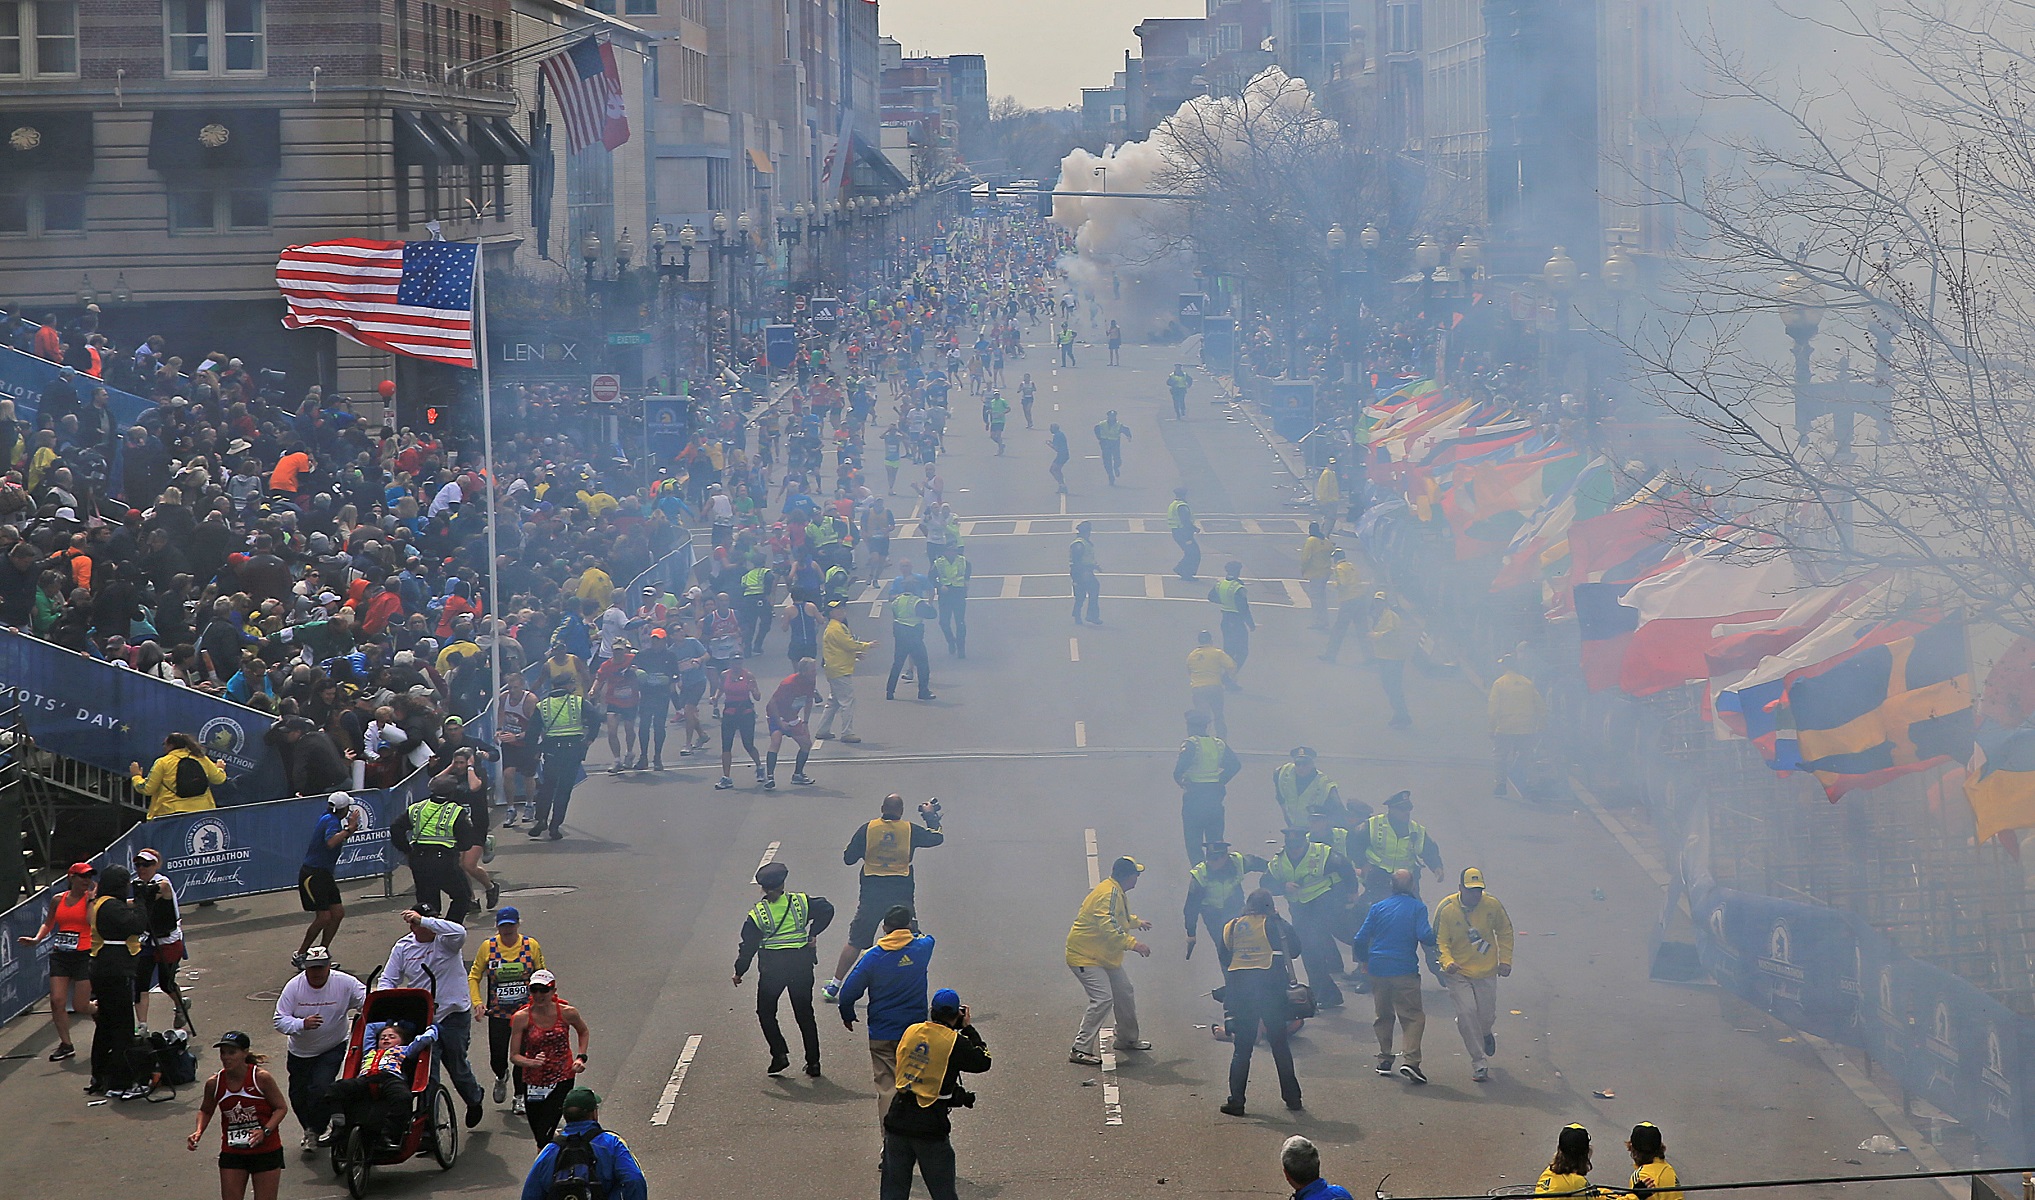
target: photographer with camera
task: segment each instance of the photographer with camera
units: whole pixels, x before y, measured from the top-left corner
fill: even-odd
[[[177,982],[177,969],[186,952],[177,893],[169,879],[161,873],[161,853],[151,848],[143,848],[134,854],[134,894],[137,909],[143,913],[146,929],[136,961],[135,1001],[138,1026],[147,1027],[150,992],[159,986],[173,1004],[172,1029],[180,1022],[187,1028],[192,1027],[187,1002]]]
[[[893,907],[901,906],[916,911],[913,857],[916,850],[943,844],[940,802],[934,797],[918,807],[924,824],[905,821],[903,796],[893,792],[882,800],[879,817],[858,828],[843,851],[844,866],[861,862],[859,903],[832,978],[821,989],[828,1004],[839,1001],[841,982],[863,951],[875,944],[878,924]]]
[[[950,1108],[975,1106],[976,1096],[960,1085],[960,1074],[988,1072],[992,1064],[986,1045],[970,1021],[969,1011],[953,989],[942,988],[932,995],[928,1020],[905,1029],[897,1044],[897,1086],[884,1121],[884,1146],[881,1169],[880,1200],[908,1200],[915,1163],[933,1200],[955,1200],[956,1159],[950,1140]]]

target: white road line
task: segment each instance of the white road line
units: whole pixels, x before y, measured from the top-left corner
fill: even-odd
[[[1074,741],[1077,748],[1087,747],[1087,734],[1084,721],[1075,721],[1074,726]]]
[[[1008,575],[1003,577],[999,599],[1014,599],[1021,597],[1021,592],[1023,577],[1018,575]]]
[[[1059,497],[1059,511],[1062,516],[1067,515],[1068,507],[1068,496],[1063,492]]]
[[[1154,573],[1143,576],[1146,599],[1164,599],[1165,595],[1163,577]]]
[[[1069,641],[1070,661],[1077,663],[1081,661],[1080,656],[1080,650],[1077,637],[1070,637]]]
[[[652,1126],[665,1126],[669,1121],[685,1077],[702,1041],[702,1036],[696,1034],[689,1037],[683,1048],[651,1119]]]
[[[1097,838],[1095,828],[1084,829],[1085,848],[1089,881],[1092,888],[1100,884],[1100,875]]]
[[[1312,608],[1311,598],[1307,595],[1303,581],[1292,579],[1279,580],[1284,586],[1292,606],[1298,608]]]
[[[780,841],[772,841],[766,847],[757,865],[758,870],[775,860],[781,845]]]

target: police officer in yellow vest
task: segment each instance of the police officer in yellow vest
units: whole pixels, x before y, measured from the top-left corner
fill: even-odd
[[[1413,802],[1410,791],[1402,790],[1387,799],[1385,812],[1373,816],[1364,823],[1364,877],[1366,900],[1377,899],[1392,893],[1392,873],[1403,868],[1412,873],[1415,885],[1413,894],[1417,896],[1420,867],[1426,866],[1437,880],[1442,879],[1442,860],[1438,845],[1424,827],[1410,818]]]
[[[538,703],[534,726],[540,738],[541,775],[533,821],[527,835],[531,840],[547,835],[554,841],[562,839],[562,823],[588,747],[599,728],[584,697],[574,691],[574,681],[563,678],[553,681],[551,695]]]
[[[1338,815],[1346,809],[1337,785],[1316,768],[1316,750],[1301,744],[1290,751],[1290,761],[1274,771],[1275,799],[1280,807],[1285,828],[1304,829],[1310,812],[1319,807]]]
[[[1249,639],[1255,625],[1244,583],[1240,579],[1242,563],[1233,559],[1225,565],[1225,578],[1216,582],[1208,594],[1208,600],[1220,608],[1223,648],[1236,663],[1229,690],[1241,690],[1240,684],[1234,681],[1240,676],[1249,654]]]
[[[457,800],[458,781],[446,774],[432,779],[429,794],[397,815],[390,827],[390,842],[409,859],[417,903],[437,906],[441,892],[450,900],[445,919],[460,923],[473,906],[472,889],[459,861],[459,848],[476,843],[469,810]]]
[[[1190,580],[1196,577],[1201,556],[1197,538],[1198,533],[1195,515],[1186,500],[1187,491],[1184,487],[1174,489],[1174,499],[1169,506],[1166,516],[1169,532],[1183,553],[1181,559],[1174,570],[1180,578]]]
[[[935,615],[935,607],[918,593],[918,583],[905,586],[904,591],[889,602],[892,620],[894,656],[886,687],[886,699],[894,700],[899,678],[908,661],[914,666],[920,701],[937,698],[930,690],[930,665],[925,642],[925,621]]]
[[[1209,734],[1210,714],[1196,709],[1186,714],[1187,734],[1177,756],[1172,778],[1182,790],[1182,826],[1188,861],[1196,863],[1206,843],[1223,837],[1225,825],[1226,786],[1241,769],[1241,762],[1223,739]]]
[[[741,596],[739,610],[745,630],[747,653],[752,656],[762,652],[765,638],[772,624],[771,613],[771,596],[777,581],[775,572],[766,565],[761,556],[752,557],[750,568],[741,576]]]
[[[742,927],[732,983],[739,987],[753,959],[759,967],[756,1013],[771,1056],[767,1073],[777,1075],[790,1067],[789,1048],[778,1020],[779,997],[789,991],[792,1010],[803,1041],[806,1075],[817,1078],[821,1073],[819,1041],[813,1006],[814,970],[817,958],[816,939],[833,921],[835,908],[823,897],[784,891],[788,867],[773,861],[759,868],[754,878],[763,891],[761,900],[751,909]]]
[[[1302,1097],[1288,1040],[1289,1009],[1287,996],[1292,974],[1291,957],[1298,947],[1295,930],[1277,916],[1272,892],[1262,888],[1251,893],[1240,915],[1226,923],[1217,944],[1225,974],[1224,994],[1225,1024],[1233,1044],[1228,1099],[1218,1110],[1232,1116],[1246,1116],[1245,1099],[1251,1057],[1261,1030],[1273,1054],[1285,1107],[1296,1111],[1302,1109]]]
[[[1291,828],[1284,830],[1285,842],[1279,854],[1270,861],[1265,877],[1287,898],[1289,916],[1299,938],[1309,983],[1319,1007],[1338,1008],[1345,1002],[1335,979],[1343,969],[1337,935],[1345,923],[1344,917],[1358,873],[1351,862],[1328,845],[1310,841],[1306,828]]]
[[[875,943],[877,927],[891,907],[900,905],[916,910],[913,858],[916,850],[943,844],[938,800],[929,800],[917,808],[924,825],[904,820],[904,797],[892,792],[881,803],[879,817],[858,827],[843,851],[844,866],[861,864],[858,906],[832,977],[821,992],[830,1004],[838,997],[839,983],[861,953]]]
[[[1266,871],[1269,865],[1266,859],[1233,850],[1228,841],[1217,839],[1208,842],[1200,861],[1191,868],[1183,914],[1188,939],[1187,956],[1191,958],[1198,942],[1198,927],[1205,925],[1214,941],[1221,942],[1223,925],[1243,911],[1246,874]]]
[[[968,585],[972,574],[972,568],[958,544],[950,543],[933,564],[932,573],[937,589],[939,622],[951,655],[966,659]]]

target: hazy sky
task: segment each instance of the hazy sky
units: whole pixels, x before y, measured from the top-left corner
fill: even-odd
[[[1124,51],[1137,45],[1131,30],[1144,17],[1197,17],[1205,14],[1205,0],[880,0],[880,32],[901,42],[907,54],[979,53],[985,55],[990,96],[1013,95],[1031,107],[1061,107],[1080,104],[1080,88],[1107,86],[1122,65]]]

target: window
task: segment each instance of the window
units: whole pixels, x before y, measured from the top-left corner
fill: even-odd
[[[46,188],[39,191],[0,191],[0,237],[40,235],[82,234],[85,229],[85,193],[80,189]]]
[[[74,0],[0,0],[0,77],[75,77],[78,73],[77,9]]]
[[[168,68],[172,74],[256,74],[266,72],[263,0],[165,0]]]
[[[630,15],[655,15],[657,11],[657,0],[625,0],[625,14]]]
[[[191,187],[174,189],[169,194],[169,223],[171,232],[188,234],[267,229],[271,222],[271,196],[266,188]]]

